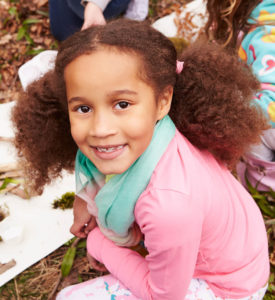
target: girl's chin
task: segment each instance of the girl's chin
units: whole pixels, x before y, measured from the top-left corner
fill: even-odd
[[[120,164],[118,166],[112,165],[114,166],[102,166],[101,164],[99,165],[95,165],[98,170],[103,174],[106,175],[115,175],[124,173],[130,166],[128,166],[128,165],[124,167]]]
[[[121,161],[120,162],[110,163],[112,162],[101,164],[103,163],[95,163],[96,168],[103,174],[106,175],[115,175],[124,173],[131,165],[132,164],[126,164]]]

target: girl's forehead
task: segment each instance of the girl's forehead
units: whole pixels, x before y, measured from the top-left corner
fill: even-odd
[[[102,49],[89,54],[85,54],[78,57],[66,66],[64,73],[67,93],[71,96],[77,94],[82,94],[86,93],[87,95],[92,92],[98,91],[103,94],[109,94],[110,91],[119,90],[128,90],[135,91],[137,94],[141,89],[154,89],[144,78],[144,73],[142,73],[143,65],[138,56],[124,51],[114,51],[111,49]]]
[[[140,72],[144,64],[140,56],[136,53],[128,51],[121,51],[115,47],[101,47],[89,53],[85,53],[78,56],[71,61],[64,69],[64,73],[66,73],[66,70],[71,68],[72,65],[79,67],[77,68],[82,68],[87,69],[92,67],[93,69],[98,68],[107,68],[110,72],[114,69],[127,65],[129,69],[135,68]]]
[[[96,72],[98,75],[103,74],[115,72],[137,73],[140,66],[140,60],[135,56],[127,53],[102,49],[103,50],[98,50],[88,54],[81,55],[76,58],[66,66],[65,70],[65,74],[68,69],[71,71],[78,72],[78,70],[91,74]]]
[[[89,53],[85,53],[80,55],[76,57],[73,61],[79,59],[77,58],[86,57],[96,57],[96,60],[100,59],[107,60],[114,60],[112,61],[119,60],[127,60],[128,63],[132,61],[132,64],[143,64],[143,60],[141,55],[138,53],[132,50],[125,49],[121,49],[117,47],[111,46],[102,46],[98,48]]]
[[[101,47],[90,53],[80,55],[70,62],[64,69],[65,81],[68,77],[72,77],[72,72],[79,77],[85,73],[89,74],[89,76],[93,75],[96,77],[104,76],[109,77],[113,72],[117,77],[123,74],[127,76],[135,77],[140,80],[148,84],[144,78],[147,78],[145,70],[144,63],[140,55],[133,51],[122,50],[118,48],[109,46],[111,47]]]

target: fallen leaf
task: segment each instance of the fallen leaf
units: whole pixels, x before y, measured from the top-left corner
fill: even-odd
[[[40,7],[39,8],[45,5],[48,1],[49,0],[35,0],[34,3],[38,6],[36,7]]]
[[[13,39],[13,35],[9,33],[1,37],[0,41],[0,45],[4,45],[9,43],[9,41]]]

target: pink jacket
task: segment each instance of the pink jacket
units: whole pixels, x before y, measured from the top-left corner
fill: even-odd
[[[260,211],[252,198],[242,186],[225,167],[221,165],[206,151],[200,151],[188,142],[180,133],[176,132],[175,136],[156,168],[149,184],[136,203],[135,212],[136,221],[145,237],[145,244],[149,253],[145,258],[130,249],[119,247],[103,236],[98,227],[89,234],[87,245],[90,254],[105,265],[111,273],[127,286],[136,296],[142,299],[169,300],[183,300],[187,291],[191,278],[198,278],[204,279],[217,296],[225,298],[241,298],[252,294],[266,284],[269,276],[269,265],[267,239],[264,223]]]

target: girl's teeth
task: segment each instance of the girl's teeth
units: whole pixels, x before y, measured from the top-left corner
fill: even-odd
[[[105,148],[97,147],[97,150],[100,152],[112,152],[116,150],[119,150],[123,148],[122,144],[121,146],[115,147]]]

